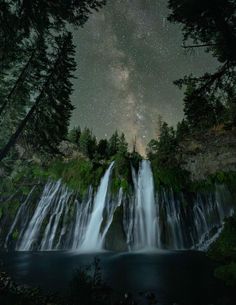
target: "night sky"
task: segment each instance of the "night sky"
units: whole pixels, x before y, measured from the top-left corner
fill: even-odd
[[[108,0],[108,4],[98,13],[93,14],[85,27],[74,32],[75,42],[77,49],[76,59],[78,66],[74,88],[73,103],[76,107],[72,119],[71,126],[90,127],[98,138],[109,137],[116,130],[124,132],[129,143],[136,137],[139,151],[143,154],[146,145],[149,140],[156,137],[158,114],[170,124],[175,125],[183,116],[182,92],[172,83],[186,74],[192,73],[199,75],[206,71],[210,71],[215,68],[216,64],[212,57],[197,49],[194,53],[188,54],[182,47],[182,36],[180,26],[171,24],[166,19],[168,13],[167,0]]]

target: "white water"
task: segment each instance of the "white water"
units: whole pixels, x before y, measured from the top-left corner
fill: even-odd
[[[102,248],[102,242],[101,227],[103,219],[103,213],[106,205],[106,201],[108,194],[108,189],[110,178],[112,171],[114,163],[115,162],[112,162],[106,172],[102,179],[96,195],[94,201],[93,208],[89,222],[87,227],[86,230],[84,239],[80,247],[80,250],[84,251],[88,251],[101,250]]]
[[[45,230],[43,238],[41,244],[41,250],[52,250],[53,248],[53,244],[58,227],[59,222],[61,217],[69,198],[70,194],[70,193],[66,187],[62,187],[61,194],[61,195],[58,199],[55,210],[51,212],[50,218]]]
[[[154,248],[157,246],[158,236],[158,223],[157,206],[155,202],[154,187],[153,176],[151,168],[150,162],[146,160],[143,160],[138,174],[138,179],[134,174],[133,170],[133,175],[135,191],[134,221],[134,249],[150,248]]]
[[[93,199],[93,190],[90,186],[88,194],[88,198],[81,203],[77,201],[77,205],[76,218],[75,227],[73,236],[73,240],[72,249],[77,251],[80,247],[81,242],[83,241],[88,224],[89,218],[91,214]]]
[[[205,250],[219,234],[224,223],[224,218],[233,214],[229,191],[224,186],[215,185],[215,192],[199,193],[188,207],[183,205],[184,195],[174,193],[171,189],[160,188],[155,194],[153,177],[150,162],[145,160],[141,164],[138,173],[131,167],[133,183],[133,192],[131,185],[129,193],[124,193],[121,187],[117,195],[111,193],[110,186],[114,162],[110,165],[102,178],[96,194],[91,186],[82,198],[75,191],[70,191],[60,182],[50,182],[46,184],[40,199],[36,206],[29,201],[34,188],[29,194],[17,212],[14,220],[6,236],[4,246],[7,248],[15,245],[15,249],[23,251],[38,250],[72,250],[88,252],[101,250],[107,245],[106,237],[109,232],[114,232],[114,228],[110,231],[116,209],[119,207],[120,223],[116,228],[120,230],[114,240],[119,236],[130,251],[136,250],[167,249],[184,249],[195,248]],[[18,240],[14,245],[13,234],[14,230],[20,234]]]
[[[26,211],[27,205],[35,188],[35,185],[31,190],[26,199],[23,203],[18,210],[14,220],[7,235],[4,246],[6,248],[8,247],[8,243],[9,239],[13,232],[19,219],[23,217],[25,217],[25,215],[24,215]]]
[[[49,210],[52,199],[54,199],[59,189],[60,189],[61,181],[59,181],[55,183],[52,182],[47,184],[43,192],[40,202],[39,202],[34,214],[24,234],[20,245],[18,249],[17,250],[23,251],[27,251],[31,250],[32,246],[33,246],[34,242],[37,242],[38,235],[40,231],[41,226]]]

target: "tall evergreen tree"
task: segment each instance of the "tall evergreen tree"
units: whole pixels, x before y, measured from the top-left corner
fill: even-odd
[[[49,83],[48,78],[54,68],[55,52],[51,51],[58,48],[58,37],[64,37],[68,24],[81,26],[85,23],[92,12],[99,9],[105,4],[105,0],[86,0],[52,1],[42,0],[30,1],[26,0],[20,1],[0,0],[0,108],[0,119],[2,127],[0,133],[1,157],[8,149],[24,133],[36,147],[45,147],[46,142],[54,151],[59,138],[63,139],[67,128],[69,115],[72,109],[68,102],[69,93],[72,89],[69,80],[68,71],[65,71],[65,76],[63,81],[62,73],[67,65],[72,72],[74,68],[74,62],[72,62],[72,52],[66,64],[58,65],[57,72],[60,77],[53,75]],[[60,94],[62,103],[58,102]],[[70,54],[69,49],[65,53]],[[61,85],[65,80],[65,85]],[[4,129],[7,133],[3,134]],[[38,137],[38,141],[34,140]]]
[[[107,159],[108,157],[108,141],[105,139],[101,139],[98,144],[97,149],[98,156],[102,159]]]
[[[108,146],[109,155],[111,156],[113,156],[118,152],[119,144],[119,136],[117,130],[116,130],[114,134],[113,134],[109,140],[108,144],[109,148]]]
[[[128,151],[128,143],[126,141],[124,133],[123,132],[119,138],[118,145],[118,151],[117,151],[118,153],[123,155],[127,155]]]
[[[90,129],[86,128],[81,132],[81,133],[79,141],[79,148],[82,153],[87,157],[91,159],[93,159],[94,156],[96,152],[97,144],[96,138],[92,133]]]
[[[189,1],[181,0],[169,0],[169,7],[171,10],[169,21],[182,24],[182,29],[184,36],[184,48],[191,49],[204,47],[206,51],[211,53],[221,64],[215,73],[206,73],[200,77],[194,77],[190,76],[186,77],[182,80],[175,82],[180,86],[186,85],[190,86],[195,82],[195,89],[191,90],[191,94],[187,91],[185,97],[185,106],[190,108],[193,101],[198,101],[204,109],[204,104],[210,97],[212,101],[216,99],[216,105],[213,105],[218,113],[222,107],[219,103],[226,105],[231,101],[230,97],[231,89],[235,87],[236,83],[236,4],[234,0],[211,0],[207,1],[201,0],[193,0]],[[227,108],[230,113],[232,107],[230,106]]]
[[[74,127],[74,128],[70,130],[67,137],[69,141],[75,144],[79,145],[79,141],[81,134],[81,129],[78,125],[78,127]]]
[[[55,55],[54,62],[48,73],[37,97],[27,114],[21,122],[4,147],[0,150],[0,159],[1,161],[15,144],[24,131],[26,131],[27,135],[31,135],[30,142],[38,147],[44,147],[54,151],[62,138],[66,136],[70,115],[73,108],[69,98],[72,91],[72,85],[70,79],[75,68],[74,56],[74,47],[72,43],[72,35],[69,33],[62,37],[58,37],[57,42],[57,51]],[[38,138],[34,138],[36,134]]]

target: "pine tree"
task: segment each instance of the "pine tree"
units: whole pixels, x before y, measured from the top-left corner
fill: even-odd
[[[105,0],[82,0],[78,1],[70,0],[48,1],[44,0],[28,1],[17,1],[1,0],[0,5],[0,114],[1,127],[0,136],[1,158],[6,154],[19,138],[25,135],[35,147],[55,151],[59,139],[63,139],[67,130],[69,116],[73,108],[68,101],[68,97],[72,89],[69,79],[74,68],[71,52],[70,58],[56,68],[53,61],[58,54],[50,54],[53,50],[58,49],[58,37],[64,37],[69,24],[81,26],[85,23],[92,12],[99,9],[105,4]],[[51,71],[57,69],[58,77]],[[67,55],[70,47],[68,42]],[[65,72],[64,80],[61,74]],[[48,80],[52,74],[50,82]]]
[[[97,152],[99,156],[100,159],[107,159],[108,157],[108,141],[105,139],[101,139],[98,144],[97,148]]]
[[[181,0],[169,0],[169,7],[171,11],[169,18],[171,22],[182,24],[182,30],[184,35],[183,46],[186,49],[205,48],[205,51],[210,53],[219,61],[220,65],[215,73],[206,73],[200,77],[194,77],[191,75],[175,83],[181,87],[186,84],[187,88],[185,96],[185,111],[189,116],[193,102],[196,109],[202,107],[202,112],[207,111],[210,116],[212,110],[216,116],[216,121],[222,121],[226,116],[224,106],[231,100],[229,87],[234,88],[236,84],[236,16],[236,2],[231,0],[211,0],[207,1],[201,0],[193,0],[189,1]],[[194,90],[188,90],[194,84]],[[232,111],[230,106],[227,111]],[[209,121],[213,120],[211,116]],[[220,112],[222,116],[220,119]]]
[[[96,138],[92,133],[90,129],[86,128],[81,132],[81,133],[79,141],[79,148],[82,153],[87,157],[91,159],[93,159],[97,149],[97,143]]]
[[[119,138],[118,143],[118,149],[117,153],[124,155],[124,156],[127,155],[128,151],[128,143],[126,141],[124,133],[123,132]]]
[[[72,35],[69,33],[64,36],[57,38],[57,53],[55,54],[54,63],[49,71],[38,95],[27,114],[18,126],[16,130],[12,135],[5,146],[1,149],[0,156],[1,161],[15,144],[24,131],[25,131],[28,137],[30,136],[30,143],[41,149],[43,147],[51,151],[57,151],[57,146],[62,138],[66,136],[71,112],[73,108],[69,98],[72,91],[72,84],[70,79],[75,68],[74,56],[74,47],[72,43]]]
[[[75,127],[69,131],[67,137],[69,141],[77,145],[79,145],[79,141],[81,134],[81,128],[78,126],[79,127]]]
[[[111,137],[108,142],[108,148],[109,156],[113,156],[118,152],[119,142],[119,136],[117,131],[115,131],[115,132]]]

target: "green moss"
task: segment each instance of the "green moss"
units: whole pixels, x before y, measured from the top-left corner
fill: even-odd
[[[114,167],[112,175],[111,190],[113,194],[116,194],[119,190],[121,187],[125,193],[128,193],[133,182],[132,179],[130,160],[128,156],[126,155],[121,154],[117,154],[114,158],[113,160],[115,161]]]
[[[210,191],[214,190],[216,184],[223,184],[229,187],[230,191],[236,195],[236,172],[232,172],[232,171],[227,172],[221,171],[223,172],[217,172],[214,174],[208,176],[207,179],[198,181],[195,181],[190,184],[191,189],[194,191],[202,191],[207,190],[205,191]]]
[[[190,178],[189,172],[183,170],[178,167],[168,168],[161,167],[154,161],[151,162],[153,173],[155,188],[158,189],[161,187],[172,188],[174,191],[179,192],[184,189],[187,189],[190,183],[191,183]]]
[[[41,171],[37,171],[37,174],[41,177],[45,177],[50,178],[56,180],[62,179],[63,183],[64,183],[70,188],[74,190],[79,191],[82,196],[91,184],[95,189],[98,186],[101,178],[107,165],[105,163],[104,165],[98,164],[86,159],[82,158],[77,159],[69,160],[70,161],[64,160],[55,160],[48,165],[45,169]]]
[[[19,234],[19,233],[17,229],[15,230],[14,231],[12,235],[13,240],[16,241],[18,240]]]
[[[16,197],[16,199],[9,202],[9,203],[3,208],[7,210],[6,212],[9,216],[9,217],[13,219],[15,216],[20,205],[20,203],[17,199]]]

